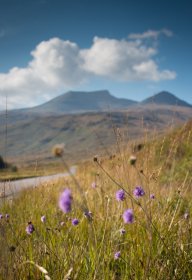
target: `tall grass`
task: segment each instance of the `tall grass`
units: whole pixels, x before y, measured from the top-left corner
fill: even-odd
[[[191,162],[191,126],[164,139],[149,144],[145,143],[144,148],[136,153],[137,159],[136,163],[131,165],[129,158],[133,151],[121,149],[121,144],[118,140],[118,153],[109,158],[94,157],[94,161],[87,162],[79,166],[76,179],[69,177],[37,188],[22,192],[18,198],[6,202],[0,207],[3,217],[0,221],[0,260],[1,264],[0,273],[2,279],[71,279],[86,280],[155,279],[192,279],[192,238],[191,215],[192,203],[190,165],[185,163],[185,169],[180,167],[187,161]],[[58,206],[58,200],[61,193],[66,188],[70,188],[73,196],[72,211],[66,214],[61,211]],[[126,209],[133,209],[134,222],[126,225],[121,217]],[[146,194],[138,198],[134,196],[133,191],[136,186],[141,186]],[[125,192],[125,201],[116,201],[116,192],[122,188]],[[32,222],[36,229],[30,236],[25,230],[28,222]],[[75,217],[80,221],[76,227],[71,223]],[[91,218],[85,215],[84,211],[91,211]],[[46,215],[46,223],[41,221],[42,215]],[[116,252],[120,252],[118,258],[114,258]],[[7,212],[11,217],[4,217]],[[81,187],[79,191],[77,184]],[[122,229],[126,230],[123,234]]]

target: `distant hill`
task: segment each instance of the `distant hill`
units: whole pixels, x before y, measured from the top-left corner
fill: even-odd
[[[162,91],[142,101],[141,104],[150,104],[165,105],[174,105],[188,107],[192,107],[190,104],[180,99],[171,93],[166,91]]]
[[[125,110],[98,112],[89,112],[78,114],[41,115],[21,119],[11,120],[8,112],[7,139],[7,158],[9,162],[18,165],[21,159],[26,162],[30,160],[53,159],[50,151],[54,144],[64,142],[66,145],[66,151],[65,158],[70,161],[76,161],[80,159],[84,159],[99,153],[106,154],[107,150],[111,154],[111,146],[116,144],[117,138],[117,134],[121,131],[123,138],[126,143],[131,139],[139,139],[141,142],[143,137],[146,137],[146,130],[150,134],[164,131],[174,126],[182,123],[191,118],[192,112],[192,108],[178,106],[156,105],[152,106],[148,105],[142,106],[131,106]],[[0,146],[0,154],[4,155],[5,145],[5,123],[1,122],[0,127],[0,133],[1,137]]]
[[[55,98],[39,106],[33,108],[31,112],[44,113],[55,113],[59,114],[78,113],[94,111],[102,111],[118,109],[124,109],[130,106],[136,105],[138,102],[121,98],[117,98],[113,96],[106,90],[102,90],[100,91],[85,92],[75,91],[70,91]]]

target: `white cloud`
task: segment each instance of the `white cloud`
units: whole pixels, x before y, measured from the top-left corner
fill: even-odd
[[[158,53],[157,47],[149,46],[140,40],[138,33],[135,39],[132,33],[131,39],[125,40],[120,40],[95,37],[91,46],[87,49],[80,49],[77,44],[69,41],[65,41],[58,38],[53,38],[47,41],[42,42],[31,52],[32,58],[27,67],[23,68],[14,67],[7,73],[0,73],[0,95],[4,96],[7,95],[10,107],[22,107],[31,106],[47,100],[67,90],[78,86],[96,76],[123,82],[140,81],[144,80],[155,81],[174,79],[177,76],[175,72],[168,70],[159,70],[158,66],[154,58]],[[171,34],[168,30],[160,31],[152,31],[141,34],[143,38],[159,36],[154,33],[163,33],[168,36]]]
[[[149,30],[145,32],[141,33],[133,33],[128,36],[129,39],[150,39],[148,38],[157,39],[160,35],[164,35],[168,37],[172,37],[173,36],[173,32],[170,30],[166,29],[163,29],[159,30]]]

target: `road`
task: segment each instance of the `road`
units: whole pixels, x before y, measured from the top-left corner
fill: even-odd
[[[48,182],[56,180],[63,177],[69,176],[71,175],[67,172],[63,173],[60,173],[52,175],[36,177],[23,179],[17,180],[12,181],[0,182],[0,198],[4,198],[11,197],[15,196],[19,192],[25,189],[29,188],[33,188],[41,185],[44,183],[48,183]],[[76,167],[74,166],[70,168],[70,172],[74,175],[76,171]]]

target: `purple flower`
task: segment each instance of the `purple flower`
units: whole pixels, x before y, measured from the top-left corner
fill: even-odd
[[[67,213],[71,211],[72,198],[71,191],[70,189],[65,189],[61,195],[59,201],[59,206],[61,210],[65,213]]]
[[[86,211],[85,210],[84,215],[89,221],[92,221],[92,212],[88,211]]]
[[[138,198],[145,195],[145,193],[142,187],[141,186],[137,186],[133,192],[134,195],[136,195],[134,196]]]
[[[96,188],[97,186],[96,182],[92,182],[91,186],[92,188]]]
[[[3,214],[0,214],[0,219],[3,219]]]
[[[10,216],[9,214],[6,214],[5,217],[8,221]]]
[[[155,195],[154,194],[150,194],[150,199],[155,199]]]
[[[77,226],[79,224],[79,220],[75,218],[75,219],[72,220],[72,224],[75,226]]]
[[[132,209],[128,209],[123,213],[123,217],[124,223],[130,224],[133,223],[134,218],[133,214],[133,210]]]
[[[35,230],[34,226],[33,226],[32,222],[29,222],[26,228],[27,235],[28,234],[32,234]]]
[[[126,231],[123,227],[121,230],[120,228],[120,234],[123,235],[127,232]]]
[[[116,197],[117,201],[123,201],[125,198],[125,194],[124,190],[121,189],[116,192]]]
[[[119,259],[121,254],[120,255],[120,251],[119,251],[114,254],[114,258],[115,260]]]
[[[41,218],[41,222],[44,223],[46,222],[46,216],[43,215]]]
[[[189,212],[185,212],[187,213],[184,213],[184,219],[187,219],[185,220],[189,219]]]

